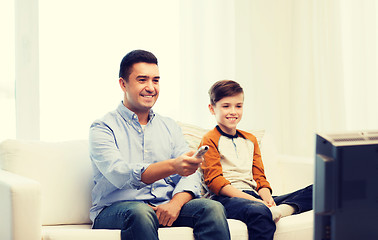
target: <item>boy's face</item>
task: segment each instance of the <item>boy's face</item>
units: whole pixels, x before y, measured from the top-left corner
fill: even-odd
[[[222,131],[228,134],[232,135],[236,135],[236,128],[242,117],[243,111],[243,107],[244,97],[243,93],[232,96],[225,97],[216,102],[215,106],[211,104],[209,105],[209,109],[212,115],[214,115],[218,124]]]

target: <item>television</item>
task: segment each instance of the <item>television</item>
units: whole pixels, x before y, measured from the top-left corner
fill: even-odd
[[[354,132],[349,132],[322,134],[316,134],[315,169],[315,174],[313,198],[314,214],[314,240],[353,240],[358,239],[369,240],[378,239],[378,131],[358,131]]]

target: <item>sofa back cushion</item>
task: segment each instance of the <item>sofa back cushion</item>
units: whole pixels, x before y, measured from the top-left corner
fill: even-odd
[[[50,143],[37,141],[6,140],[0,144],[0,167],[4,170],[36,180],[41,184],[42,200],[42,225],[90,223],[89,216],[89,210],[91,206],[92,172],[88,149],[88,142],[83,140],[81,141],[74,141]]]
[[[191,124],[181,122],[177,122],[180,127],[181,127],[184,137],[188,144],[191,150],[195,150],[198,148],[203,136],[210,130]],[[246,131],[251,133],[256,137],[259,144],[261,147],[262,140],[264,136],[265,132],[265,130],[248,130]]]

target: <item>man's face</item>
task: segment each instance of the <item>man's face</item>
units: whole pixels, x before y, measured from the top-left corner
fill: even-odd
[[[244,97],[243,93],[241,93],[236,95],[223,98],[219,101],[214,106],[210,104],[209,107],[210,111],[215,117],[218,124],[222,131],[230,135],[236,135],[236,128],[242,117],[243,113],[243,107]]]
[[[124,104],[127,108],[136,113],[148,113],[155,103],[158,97],[159,93],[159,70],[157,65],[155,64],[141,62],[133,65],[132,70],[127,83],[124,79],[120,80],[121,86],[125,94],[124,100]]]

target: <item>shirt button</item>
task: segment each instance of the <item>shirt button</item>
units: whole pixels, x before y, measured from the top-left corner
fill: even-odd
[[[141,131],[139,128],[138,130],[139,134]]]

